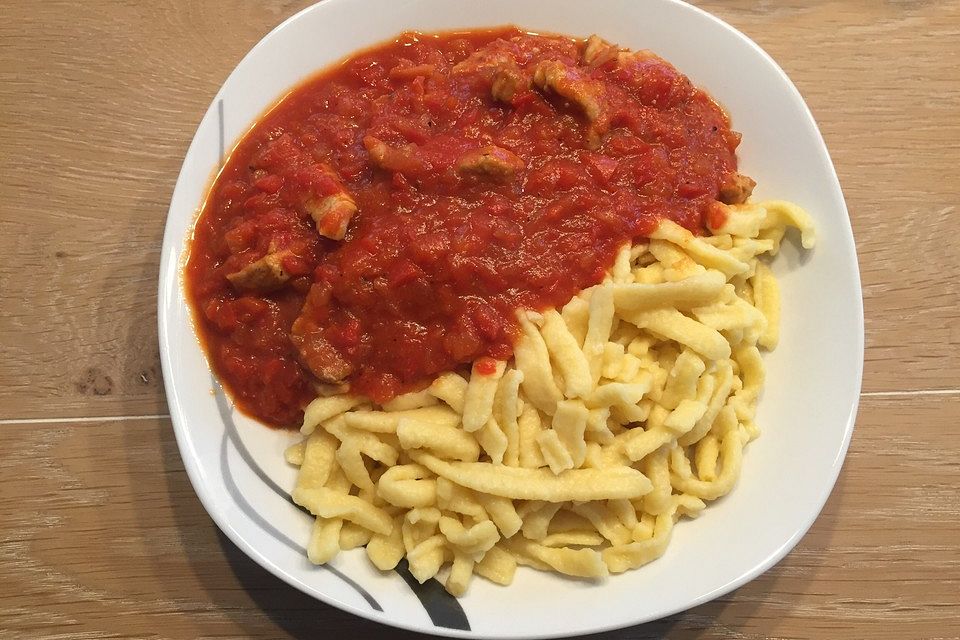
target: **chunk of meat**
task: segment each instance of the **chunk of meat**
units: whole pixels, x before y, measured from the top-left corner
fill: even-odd
[[[464,60],[454,66],[451,70],[453,74],[476,74],[489,79],[496,70],[511,65],[517,66],[513,56],[508,51],[487,46],[476,51]]]
[[[520,69],[512,61],[496,69],[493,74],[491,82],[491,94],[494,99],[501,102],[507,103],[511,102],[514,97],[521,89],[529,87],[529,81]]]
[[[731,173],[724,181],[720,187],[718,199],[725,204],[742,204],[749,198],[756,184],[754,180],[747,176],[737,173]]]
[[[463,61],[454,66],[452,70],[453,74],[468,75],[474,75],[491,84],[491,94],[494,99],[508,104],[521,89],[529,87],[530,82],[528,76],[521,70],[512,54],[505,50],[487,47],[476,52]]]
[[[585,77],[577,70],[557,61],[541,61],[535,68],[533,78],[534,84],[543,91],[551,91],[579,107],[590,122],[594,122],[601,118],[602,112],[601,90],[598,84]]]
[[[610,43],[595,35],[591,35],[585,43],[581,56],[582,63],[591,69],[596,69],[612,61],[616,61],[616,66],[621,67],[630,62],[640,62],[646,60],[659,58],[656,54],[649,50],[643,50],[631,51],[627,49],[622,49],[615,44]]]
[[[343,382],[353,371],[354,367],[345,360],[336,348],[317,331],[302,335],[296,332],[296,323],[290,339],[298,350],[302,362],[321,382],[335,384]]]
[[[488,178],[499,181],[506,181],[513,177],[515,173],[523,169],[525,165],[522,159],[510,151],[494,145],[490,145],[481,148],[469,151],[460,156],[456,166],[457,172],[463,175],[470,175]]]
[[[663,60],[651,50],[644,49],[635,51],[625,50],[619,50],[616,55],[618,65],[622,66],[629,62],[642,62],[648,60]]]
[[[398,65],[392,68],[388,74],[391,79],[402,80],[412,80],[419,76],[429,77],[435,73],[435,65],[431,64],[417,64],[419,65],[405,66]]]
[[[610,120],[602,87],[598,82],[590,79],[576,69],[557,61],[542,61],[534,68],[533,83],[543,91],[551,91],[580,108],[590,125],[586,131],[587,148],[596,149],[601,145],[604,134],[609,130]]]
[[[291,251],[276,251],[268,254],[234,273],[227,274],[226,278],[230,281],[234,288],[240,291],[247,291],[266,292],[277,289],[287,282],[291,276],[284,268],[282,263],[284,258],[290,255]]]
[[[301,362],[308,369],[323,383],[334,384],[343,383],[354,371],[354,367],[325,335],[323,325],[329,318],[332,288],[328,282],[318,282],[313,284],[305,300],[300,314],[294,322],[290,332],[290,340],[297,351]]]
[[[610,61],[616,59],[620,50],[617,46],[606,41],[594,34],[589,37],[586,42],[582,54],[582,60],[584,64],[592,68],[597,68]]]
[[[364,137],[363,143],[370,157],[371,162],[379,168],[408,175],[416,175],[423,172],[428,168],[426,162],[418,154],[418,147],[412,143],[400,148],[392,147],[375,137],[369,135]]]
[[[343,190],[337,193],[318,199],[314,198],[307,200],[304,204],[304,209],[313,219],[319,234],[330,239],[339,240],[343,239],[350,221],[357,210],[357,206],[350,194]]]
[[[344,187],[338,173],[329,163],[317,161],[311,152],[298,143],[291,134],[287,133],[267,143],[251,160],[251,165],[264,174],[255,184],[262,190],[272,193],[278,193],[301,213],[311,215],[320,235],[337,240],[343,239],[348,224],[356,210],[354,200]],[[281,191],[285,184],[294,185],[285,196]]]

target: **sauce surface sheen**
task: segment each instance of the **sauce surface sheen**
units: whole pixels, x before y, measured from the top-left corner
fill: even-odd
[[[738,138],[723,110],[670,64],[647,52],[617,55],[613,48],[587,55],[584,41],[500,29],[432,35],[412,33],[354,56],[297,87],[251,129],[235,148],[214,184],[195,228],[186,275],[188,294],[211,365],[242,410],[273,426],[295,426],[320,381],[341,383],[379,402],[425,385],[440,372],[461,368],[482,357],[509,359],[517,330],[516,309],[560,307],[579,291],[601,281],[622,244],[645,237],[665,218],[700,234],[735,173]],[[357,206],[341,241],[322,237],[303,203],[345,190]],[[227,277],[271,254],[287,278],[282,285],[263,290],[237,288]]]

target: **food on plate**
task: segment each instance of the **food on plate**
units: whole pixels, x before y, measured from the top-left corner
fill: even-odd
[[[778,343],[779,287],[762,257],[776,254],[788,227],[798,228],[804,248],[814,245],[813,224],[801,208],[783,201],[749,202],[755,182],[736,170],[739,139],[722,109],[671,65],[649,51],[630,52],[592,35],[587,41],[502,29],[433,35],[412,33],[354,56],[291,92],[244,137],[226,163],[197,222],[187,269],[187,288],[211,365],[240,408],[272,426],[300,425],[306,439],[287,450],[287,460],[300,467],[293,499],[317,517],[307,553],[316,564],[361,545],[377,568],[390,570],[405,556],[414,576],[422,582],[443,572],[446,589],[459,596],[474,574],[508,584],[518,563],[589,579],[637,567],[663,554],[676,518],[695,515],[736,483],[743,446],[759,434],[753,418],[764,378],[760,351]]]

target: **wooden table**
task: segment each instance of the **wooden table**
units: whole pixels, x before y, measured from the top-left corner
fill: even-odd
[[[0,497],[0,638],[414,638],[352,617],[292,590],[253,563],[220,534],[194,495],[175,447],[159,371],[155,303],[159,249],[167,206],[180,164],[199,119],[224,78],[247,50],[274,25],[308,4],[308,0],[194,0],[47,2],[1,0],[0,5]],[[662,621],[596,637],[611,638],[959,638],[960,630],[960,212],[960,0],[706,0],[698,3],[749,34],[780,62],[807,98],[834,156],[853,220],[863,276],[867,337],[865,376],[857,427],[843,473],[821,517],[796,549],[773,570],[724,598]]]

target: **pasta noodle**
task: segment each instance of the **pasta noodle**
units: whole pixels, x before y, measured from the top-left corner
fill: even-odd
[[[779,340],[780,293],[771,270],[758,256],[776,254],[788,225],[800,230],[804,248],[814,245],[813,227],[806,212],[786,202],[729,205],[725,223],[703,239],[668,221],[662,221],[648,243],[621,250],[607,280],[575,297],[562,311],[518,312],[521,330],[512,362],[475,363],[470,377],[443,373],[426,390],[401,396],[379,407],[350,394],[318,398],[307,407],[302,432],[306,439],[286,450],[286,460],[300,468],[293,498],[317,517],[307,548],[312,563],[329,562],[340,550],[363,546],[372,563],[381,570],[391,569],[406,555],[412,574],[422,582],[449,568],[443,583],[453,595],[465,594],[473,574],[503,585],[511,582],[518,564],[581,578],[599,579],[650,563],[665,552],[676,520],[695,516],[710,502],[732,490],[739,476],[744,446],[759,433],[753,419],[764,381],[761,349],[773,349]]]

